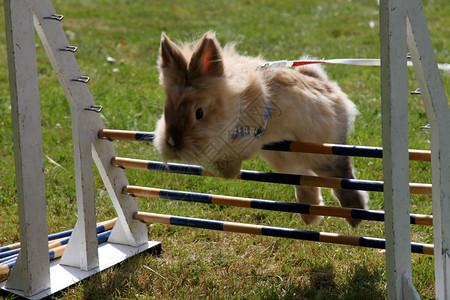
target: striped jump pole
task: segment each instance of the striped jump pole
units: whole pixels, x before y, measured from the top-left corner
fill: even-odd
[[[69,234],[69,231],[65,231],[48,236],[52,238],[48,243],[49,249],[53,249],[67,244],[69,242],[72,231],[71,229]],[[3,264],[12,259],[16,259],[19,254],[21,248],[17,248],[12,250],[6,251],[0,253],[0,264]],[[97,234],[100,234],[112,229],[117,219],[118,218],[116,218],[109,220],[103,222],[97,223]],[[53,238],[55,236],[61,236],[63,233],[64,237],[58,238]]]
[[[97,223],[97,233],[99,233],[113,228],[114,225],[117,220],[117,218],[114,218],[112,219]],[[73,230],[69,230],[61,232],[52,234],[49,235],[49,241],[70,236]]]
[[[282,151],[289,152],[297,152],[318,154],[322,154],[346,156],[366,157],[371,158],[383,158],[383,148],[379,147],[359,146],[338,144],[301,142],[292,142],[286,141],[265,145],[263,145],[262,150]],[[409,149],[409,160],[414,161],[422,161],[431,162],[431,152],[426,150]]]
[[[61,239],[49,242],[48,246],[49,250],[55,249],[56,248],[65,245],[69,242],[70,237],[66,237],[68,238],[61,238]],[[18,257],[20,250],[21,249],[15,249],[14,252],[9,253],[9,255],[2,258],[0,258],[0,264],[5,264],[9,262],[10,260],[14,260]],[[5,254],[8,252],[4,252]]]
[[[130,141],[134,141],[153,142],[154,138],[154,132],[132,131],[122,130],[104,129],[101,129],[98,133],[98,137],[100,138],[112,140]]]
[[[60,246],[49,250],[49,259],[50,261],[61,257],[63,254],[67,246],[67,244]],[[16,259],[15,258],[2,264],[0,264],[0,276],[2,276],[7,275],[14,266],[16,261]],[[98,240],[98,244],[101,244],[107,242],[111,232],[111,230],[110,230],[97,234]]]
[[[274,211],[296,213],[316,215],[336,217],[358,219],[372,221],[384,221],[384,212],[380,211],[368,210],[354,208],[334,207],[286,202],[246,198],[226,196],[214,195],[209,194],[188,192],[135,186],[125,186],[122,192],[135,196],[157,199],[163,199],[210,204],[226,206],[248,208],[270,210]],[[411,214],[410,219],[411,224],[433,226],[433,217],[429,215]]]
[[[384,183],[380,181],[361,180],[355,179],[332,178],[312,176],[276,173],[243,170],[236,179],[261,182],[307,186],[312,186],[328,188],[342,189],[361,190],[378,192],[382,192]],[[116,157],[111,160],[111,165],[118,167],[124,168],[155,171],[180,174],[189,175],[204,176],[215,177],[206,172],[199,166],[171,163],[165,164],[161,162]],[[431,184],[415,183],[410,183],[410,194],[420,194],[431,195],[432,188]]]
[[[5,246],[0,247],[0,253],[7,251],[9,251],[17,249],[21,247],[21,243],[20,242],[16,242],[18,243],[15,243]]]
[[[325,144],[305,142],[294,142],[285,141],[261,146],[263,150],[276,151],[295,152],[319,154],[350,156],[376,158],[383,158],[383,148],[381,147],[360,146],[323,143]],[[154,136],[153,132],[132,131],[118,130],[104,129],[99,131],[98,136],[101,138],[112,140],[135,141],[153,142]],[[409,149],[409,159],[412,161],[431,161],[431,152],[426,150],[421,150]]]
[[[99,233],[112,229],[118,218],[114,218],[112,219],[97,223],[97,233]],[[58,239],[65,238],[71,236],[73,230],[68,230],[56,233],[55,233],[48,235],[49,246],[50,242]],[[5,246],[0,247],[0,258],[5,257],[3,253],[4,252],[15,250],[19,249],[21,245],[19,241],[18,243],[16,243]]]
[[[55,241],[49,242],[49,251],[62,246],[67,245],[70,239],[70,237],[66,237],[68,238],[63,238],[57,241]],[[20,251],[18,251],[12,250],[15,252],[11,252],[11,254],[2,258],[0,258],[0,265],[3,264],[7,264],[10,262],[14,262],[17,258],[19,254]],[[19,250],[21,249],[16,249]]]
[[[250,224],[231,222],[218,221],[202,219],[174,216],[161,214],[137,212],[133,216],[135,219],[140,220],[148,224],[154,223],[181,226],[214,230],[229,232],[287,238],[310,241],[357,246],[372,248],[385,249],[385,239],[366,237],[362,237],[339,234],[322,232],[308,231],[296,229],[256,225]],[[434,245],[429,244],[411,243],[411,252],[422,254],[434,255]]]

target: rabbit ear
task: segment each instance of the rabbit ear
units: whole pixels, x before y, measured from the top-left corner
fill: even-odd
[[[187,62],[185,58],[182,54],[180,50],[163,32],[161,38],[160,52],[160,56],[158,62],[161,69],[163,73],[184,75],[187,70]]]
[[[214,35],[210,33],[206,33],[203,37],[195,49],[189,64],[188,73],[188,78],[193,79],[205,76],[223,76],[224,72],[224,68],[222,58],[220,47]]]

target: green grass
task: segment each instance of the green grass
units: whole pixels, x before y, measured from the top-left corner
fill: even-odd
[[[163,30],[174,40],[191,40],[211,29],[216,31],[221,44],[238,40],[238,51],[250,55],[262,54],[269,60],[294,59],[306,54],[321,58],[379,58],[378,1],[311,0],[307,1],[172,1],[80,0],[56,0],[54,5],[58,13],[65,15],[63,25],[71,44],[79,47],[76,57],[83,73],[92,77],[89,87],[97,104],[105,106],[102,116],[107,128],[152,131],[162,112],[164,94],[159,86],[156,64],[160,35]],[[160,256],[141,255],[79,283],[54,296],[55,299],[125,298],[232,299],[382,299],[386,297],[385,253],[377,250],[290,240],[155,225],[149,233],[149,239],[162,241],[163,251]],[[70,109],[41,45],[37,40],[38,73],[39,77],[49,231],[56,232],[73,228],[76,221],[76,203],[72,153]],[[298,215],[155,200],[137,199],[141,210],[185,216],[378,237],[384,237],[384,224],[365,222],[357,229],[350,229],[344,220],[326,217],[320,225],[308,227],[303,224]],[[19,240],[13,148],[3,10],[0,11],[0,94],[0,245],[6,245]],[[380,68],[363,68],[344,66],[328,66],[327,71],[357,105],[361,113],[356,119],[354,132],[349,139],[350,144],[381,146]],[[126,171],[131,184],[146,186],[288,201],[294,201],[293,188],[286,186],[161,174],[138,171]],[[438,61],[448,63],[450,55],[450,4],[444,0],[429,0],[424,5]],[[420,97],[412,95],[409,99],[409,132],[410,148],[429,149],[429,133],[419,128],[428,123]],[[413,254],[413,282],[423,298],[434,298],[433,257]],[[119,156],[148,159],[160,159],[151,144],[114,142]],[[382,160],[354,158],[360,179],[382,180]],[[96,177],[98,220],[110,219],[116,215],[99,176]],[[411,163],[410,174],[411,182],[430,182],[431,168],[427,163]],[[427,196],[411,196],[411,212],[431,214],[431,198]],[[415,225],[412,229],[412,240],[432,243],[432,229]],[[258,158],[254,158],[244,164],[245,169],[270,171],[270,167]],[[383,209],[383,196],[378,193],[371,193],[370,209]],[[324,190],[326,205],[338,205],[329,192]],[[444,75],[443,80],[447,95],[450,95],[450,75]],[[414,74],[410,69],[410,90],[417,89]],[[107,62],[108,55],[116,59],[116,63]],[[373,20],[375,27],[368,26]]]

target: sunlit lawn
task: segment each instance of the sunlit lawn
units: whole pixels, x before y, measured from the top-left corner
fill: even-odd
[[[76,57],[83,73],[92,77],[89,86],[96,103],[103,106],[102,118],[108,128],[151,131],[162,112],[164,95],[159,85],[156,64],[161,32],[165,32],[174,40],[192,40],[213,29],[222,44],[237,40],[239,52],[248,55],[262,54],[267,60],[294,59],[306,54],[320,58],[379,58],[378,1],[199,1],[113,1],[57,1],[53,3],[57,12],[66,16],[62,24],[71,43],[79,47]],[[59,299],[86,298],[168,298],[191,299],[203,298],[246,299],[384,299],[386,295],[385,253],[378,250],[300,241],[155,225],[149,233],[149,239],[162,241],[163,251],[160,256],[142,255],[79,283],[54,297]],[[73,228],[77,218],[72,152],[70,109],[39,41],[37,48],[49,232],[56,232]],[[356,229],[351,229],[343,219],[327,218],[318,226],[305,226],[298,215],[136,198],[141,210],[160,213],[365,236],[384,238],[383,223],[365,222]],[[0,15],[0,101],[0,244],[6,245],[19,240],[13,148],[3,10]],[[349,138],[349,144],[381,146],[380,70],[376,67],[333,66],[326,67],[330,77],[335,80],[356,104],[361,113],[356,119],[354,132]],[[293,188],[288,186],[154,173],[126,170],[131,184],[137,185],[284,201],[295,201]],[[438,61],[448,63],[450,59],[450,5],[448,1],[423,1]],[[429,132],[419,128],[428,123],[420,96],[409,96],[409,130],[410,148],[429,149]],[[432,298],[434,294],[434,272],[433,257],[412,254],[414,284],[423,298]],[[150,143],[113,142],[119,156],[159,160],[159,155]],[[382,160],[358,158],[353,160],[360,179],[382,180]],[[115,217],[115,212],[99,176],[96,175],[97,207],[99,221]],[[410,182],[430,182],[430,164],[413,162],[410,169]],[[412,213],[431,214],[431,196],[411,196]],[[412,229],[412,241],[432,243],[432,228],[415,225]],[[269,171],[271,167],[256,157],[244,164],[245,169]],[[383,210],[383,198],[381,193],[371,193],[370,208]],[[338,205],[327,189],[323,189],[326,205]],[[450,93],[450,74],[442,76],[446,92]],[[410,69],[410,90],[417,89],[414,74]]]

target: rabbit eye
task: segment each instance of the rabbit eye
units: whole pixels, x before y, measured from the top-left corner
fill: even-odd
[[[195,115],[197,120],[201,120],[199,119],[203,118],[204,114],[203,110],[200,108],[196,110]]]

